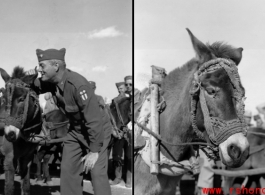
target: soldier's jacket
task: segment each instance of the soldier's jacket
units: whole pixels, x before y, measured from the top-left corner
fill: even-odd
[[[70,130],[72,130],[82,134],[86,140],[90,151],[95,152],[99,152],[101,147],[103,144],[104,137],[106,139],[110,136],[111,132],[111,128],[107,120],[105,112],[100,110],[100,109],[96,95],[95,95],[91,85],[84,77],[79,74],[68,69],[66,69],[62,79],[60,83],[56,84],[46,82],[42,82],[38,77],[34,83],[35,91],[42,93],[51,92],[53,96],[54,101],[61,110],[66,114],[69,119],[70,123]]]
[[[97,98],[98,103],[101,108],[104,108],[105,107],[105,103],[103,97],[99,95],[97,95],[95,94]]]

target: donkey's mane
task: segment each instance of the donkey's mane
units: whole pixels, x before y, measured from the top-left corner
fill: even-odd
[[[168,91],[175,91],[174,89],[184,88],[183,87],[185,83],[182,82],[187,82],[188,77],[198,69],[199,65],[199,61],[194,58],[192,59],[182,66],[176,68],[169,73],[166,78],[163,87],[163,92]],[[207,43],[206,45],[208,48],[216,57],[221,58],[225,58],[230,59],[237,55],[235,52],[235,48],[230,45],[226,44],[223,42],[215,42],[212,44]]]
[[[208,42],[206,45],[215,56],[219,58],[224,58],[231,59],[238,54],[235,53],[235,49],[234,47],[223,42],[214,42],[214,43],[210,45]]]
[[[12,79],[19,78],[17,79],[24,77],[26,74],[23,67],[17,66],[16,66],[13,71],[12,75]]]

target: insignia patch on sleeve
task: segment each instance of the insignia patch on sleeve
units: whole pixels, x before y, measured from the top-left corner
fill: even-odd
[[[87,94],[86,90],[82,90],[81,92],[80,90],[80,95],[83,101],[84,99],[84,101],[87,100],[88,97]]]

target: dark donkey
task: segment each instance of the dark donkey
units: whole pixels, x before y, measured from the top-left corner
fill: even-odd
[[[14,162],[19,161],[19,172],[21,176],[22,183],[21,181],[22,194],[26,195],[30,195],[30,167],[37,144],[29,142],[35,134],[39,134],[41,131],[41,111],[37,94],[29,87],[37,77],[37,75],[25,75],[23,68],[15,67],[11,78],[1,67],[0,69],[1,75],[5,82],[5,91],[3,95],[4,104],[1,104],[1,111],[0,115],[1,119],[5,121],[3,143],[1,151],[5,157],[4,161],[5,179],[5,194],[10,195],[14,194],[14,175],[15,173]]]
[[[44,141],[41,141],[40,144],[41,145],[37,152],[35,160],[36,160],[37,168],[36,176],[37,178],[37,184],[41,184],[43,179],[48,184],[46,185],[52,186],[53,184],[49,172],[49,166],[48,164],[52,154],[57,154],[62,151],[62,144],[64,140],[64,138],[67,134],[69,121],[65,114],[61,111],[61,110],[57,109],[50,112],[49,112],[44,115],[43,125],[43,129],[46,133],[46,135],[49,135],[49,139]],[[41,167],[41,162],[43,159],[42,170]],[[43,178],[41,175],[41,169],[43,172]]]
[[[222,163],[230,167],[238,167],[242,165],[248,157],[249,151],[249,144],[246,138],[246,125],[243,118],[244,108],[244,99],[245,91],[241,84],[238,73],[237,66],[241,60],[242,56],[242,48],[234,48],[221,42],[217,42],[205,45],[200,41],[187,29],[191,39],[197,57],[190,60],[185,65],[170,72],[165,78],[161,85],[162,91],[162,95],[167,105],[165,110],[160,115],[160,136],[164,139],[160,142],[160,154],[163,154],[171,162],[177,162],[189,159],[193,152],[191,145],[177,145],[193,141],[195,134],[201,139],[205,139],[215,152],[214,156],[218,155],[221,159]],[[158,175],[154,175],[150,174],[150,169],[143,159],[142,154],[135,156],[134,169],[134,184],[135,194],[141,195],[160,194],[166,195],[175,193],[177,184],[183,173],[172,175],[170,174],[174,167],[169,168],[164,163],[160,166]],[[163,174],[165,170],[171,176]]]

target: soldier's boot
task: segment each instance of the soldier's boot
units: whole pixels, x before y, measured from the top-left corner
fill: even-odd
[[[122,179],[122,166],[120,165],[116,165],[115,170],[115,179],[112,181],[110,181],[110,185],[116,185],[120,183]]]
[[[128,188],[132,188],[132,175],[131,170],[128,169],[126,175],[126,182],[125,186]]]

